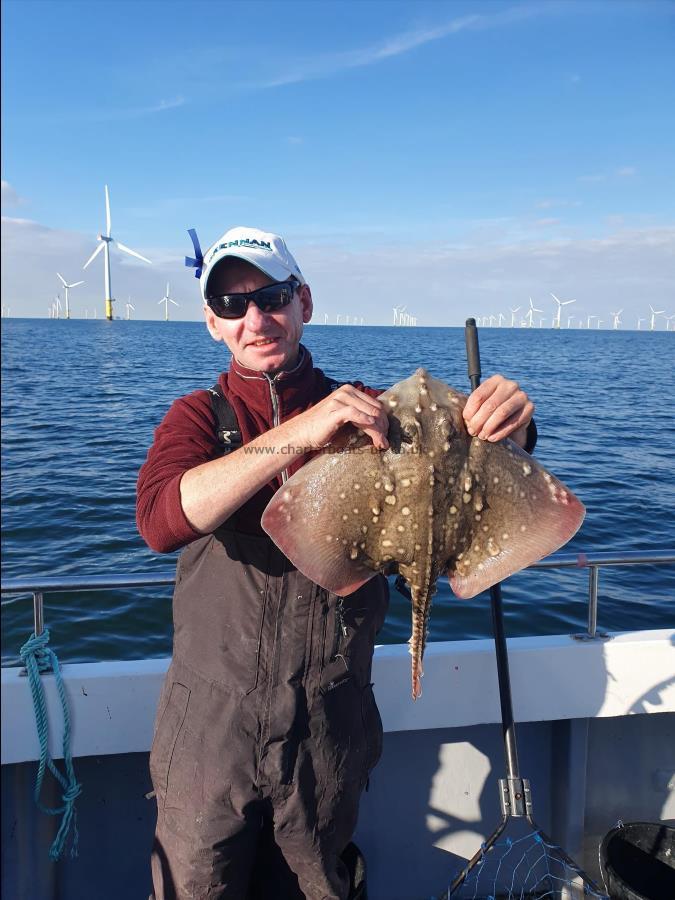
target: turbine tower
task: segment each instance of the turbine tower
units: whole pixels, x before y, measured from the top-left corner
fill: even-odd
[[[609,313],[613,318],[613,330],[617,330],[620,324],[621,324],[620,315],[623,309],[618,310],[620,311],[614,312]]]
[[[511,327],[515,327],[515,313],[519,311],[522,307],[517,307],[515,308],[509,308],[509,309],[511,313]]]
[[[119,249],[128,254],[148,263],[152,262],[111,237],[111,218],[108,186],[105,185],[106,219],[106,233],[98,235],[99,244],[83,267],[85,270],[97,255],[104,249],[104,275],[106,319],[113,320],[113,310],[112,305],[114,301],[112,296],[110,264],[110,244],[116,244]]]
[[[559,300],[552,292],[551,295],[558,305],[558,308],[556,316],[554,316],[552,323],[552,328],[561,328],[560,324],[561,310],[563,306],[576,302],[575,299],[564,301]]]
[[[56,274],[62,283],[64,287],[65,291],[65,318],[70,319],[69,298],[68,293],[69,289],[74,287],[85,283],[84,281],[80,281],[73,283],[68,284],[58,271]]]
[[[168,304],[171,303],[174,305],[179,306],[174,300],[169,297],[170,289],[170,285],[167,281],[165,296],[159,301],[159,304],[164,303],[165,305],[165,321],[169,321],[169,309]]]
[[[655,309],[649,304],[650,309],[652,314],[650,321],[650,331],[655,330],[655,316],[664,314],[664,310],[659,311]]]
[[[543,312],[543,310],[535,308],[530,296],[529,301],[530,307],[526,315],[526,319],[529,319],[528,323],[528,327],[533,328],[533,314],[536,312]]]

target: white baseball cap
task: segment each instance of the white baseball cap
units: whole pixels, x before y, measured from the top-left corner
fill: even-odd
[[[206,299],[209,279],[217,265],[225,258],[234,257],[241,259],[253,265],[275,281],[285,281],[292,275],[304,284],[305,280],[298,265],[281,236],[245,226],[237,226],[225,232],[204,254],[200,285],[203,299]]]

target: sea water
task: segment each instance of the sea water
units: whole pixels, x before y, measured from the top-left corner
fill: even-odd
[[[78,320],[3,319],[2,335],[2,579],[173,572],[177,554],[159,555],[146,548],[135,526],[135,482],[156,428],[175,397],[212,385],[229,362],[228,352],[210,339],[202,323]],[[675,549],[675,481],[673,471],[675,436],[675,333],[493,328],[479,330],[483,377],[499,371],[519,381],[535,403],[539,437],[535,456],[578,495],[588,509],[584,524],[563,552],[615,552]],[[45,619],[54,649],[65,662],[168,656],[171,645],[171,588],[54,593],[45,595]],[[308,326],[303,339],[318,366],[338,380],[358,379],[384,389],[421,366],[459,390],[468,390],[463,329],[338,326]],[[503,588],[508,636],[579,632],[585,628],[588,571],[526,571],[508,579]],[[605,631],[675,627],[675,570],[674,566],[603,569],[600,578],[598,627]],[[490,636],[489,594],[466,601],[455,599],[443,577],[431,611],[430,641]],[[2,599],[2,665],[15,665],[19,648],[32,632],[32,604],[29,595]],[[387,643],[406,641],[410,634],[410,603],[393,590],[390,614],[378,640]]]

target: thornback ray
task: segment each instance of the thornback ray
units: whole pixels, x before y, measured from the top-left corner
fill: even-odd
[[[278,490],[263,513],[262,526],[285,555],[307,577],[329,591],[346,597],[379,572],[399,572],[410,585],[412,600],[412,695],[415,700],[421,695],[422,662],[426,642],[431,601],[439,575],[447,573],[452,590],[458,598],[468,599],[560,548],[576,533],[586,513],[583,505],[566,486],[508,438],[494,444],[468,435],[462,413],[468,397],[419,369],[413,375],[391,387],[379,397],[389,417],[388,450],[378,451],[361,431],[349,425],[346,443],[332,445],[309,461]]]

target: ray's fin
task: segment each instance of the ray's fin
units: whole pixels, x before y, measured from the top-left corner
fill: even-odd
[[[316,459],[296,473],[274,496],[264,511],[261,522],[263,528],[292,563],[305,575],[321,587],[342,596],[352,593],[376,575],[376,570],[364,564],[360,546],[363,542],[358,518],[352,515],[347,523],[341,520],[339,510],[353,507],[353,483],[358,480],[359,465],[372,467],[374,455],[369,453],[360,460],[358,453],[346,453],[344,460],[339,452]]]
[[[455,549],[455,558],[449,560],[449,581],[454,594],[461,598],[470,598],[560,548],[575,534],[584,519],[585,507],[566,486],[515,444],[508,440],[493,444],[473,438],[464,479],[463,503],[464,541],[460,550]]]

